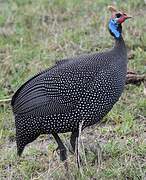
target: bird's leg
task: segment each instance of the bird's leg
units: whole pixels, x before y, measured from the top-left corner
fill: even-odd
[[[52,133],[52,134],[54,137],[58,145],[57,150],[59,149],[60,151],[60,159],[61,161],[65,161],[67,158],[66,148],[60,138],[57,133]]]
[[[75,131],[77,132],[72,132],[70,139],[70,145],[71,143],[73,153],[77,152],[76,153],[76,155],[78,168],[80,168],[80,164],[82,164],[82,160],[79,153],[79,142],[80,144],[79,139],[79,131]]]
[[[70,139],[70,143],[72,148],[73,153],[75,153],[76,141],[79,135],[79,133],[77,132],[72,132]]]
[[[77,144],[76,150],[76,154],[77,158],[76,156],[77,160],[77,164],[79,169],[80,169],[81,163],[81,158],[79,153],[80,149],[79,150],[80,143],[79,145],[80,141],[79,143],[79,137],[77,137],[77,142],[76,146]]]
[[[65,161],[67,158],[67,153],[66,148],[60,138],[57,133],[52,133],[52,134],[54,137],[58,145],[57,150],[59,149],[60,151],[60,159],[61,161]],[[64,164],[66,170],[68,171],[68,165],[66,161]]]

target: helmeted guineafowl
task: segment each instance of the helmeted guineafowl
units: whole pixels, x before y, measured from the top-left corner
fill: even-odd
[[[110,7],[112,14],[111,18],[108,24],[109,31],[115,40],[114,48],[106,52],[96,53],[63,60],[61,61],[51,68],[39,73],[23,84],[16,92],[12,98],[11,104],[15,118],[17,150],[19,156],[21,155],[26,145],[36,139],[41,134],[52,134],[57,142],[60,150],[60,156],[61,160],[66,160],[66,149],[58,135],[58,133],[72,132],[70,142],[72,146],[73,150],[75,150],[75,143],[79,130],[79,125],[82,121],[82,129],[88,126],[90,126],[98,122],[110,111],[121,95],[124,87],[127,68],[127,53],[124,41],[122,37],[122,28],[121,24],[130,17],[125,14],[126,13],[118,12],[112,7]]]

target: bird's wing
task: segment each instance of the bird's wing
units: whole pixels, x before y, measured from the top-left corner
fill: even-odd
[[[39,82],[33,82],[32,80],[32,85],[30,80],[29,85],[23,87],[23,89],[19,92],[17,97],[15,97],[15,102],[13,105],[13,112],[17,114],[30,112],[34,110],[37,111],[41,111],[43,113],[56,113],[60,112],[60,113],[68,110],[74,107],[77,100],[75,97],[74,99],[69,95],[69,91],[71,91],[71,89],[65,90],[63,86],[63,84],[61,80],[56,78],[57,77],[53,77],[49,78],[45,78],[40,80],[37,81]]]
[[[71,74],[67,68],[67,71],[63,70],[63,74],[61,70],[59,72],[54,74],[50,73],[52,71],[45,72],[33,78],[20,88],[13,99],[13,105],[12,105],[14,113],[18,114],[36,111],[35,113],[45,113],[50,114],[59,113],[63,113],[75,108],[76,105],[84,88],[87,85],[86,76],[85,79],[79,75],[74,73],[73,71]]]
[[[40,113],[39,111],[50,114],[51,113],[61,113],[66,112],[74,108],[81,97],[81,96],[90,83],[94,80],[94,75],[93,71],[99,71],[91,64],[90,59],[94,56],[88,57],[90,56],[86,56],[75,60],[74,59],[62,61],[65,63],[60,63],[52,68],[44,71],[39,74],[35,76],[25,83],[17,90],[12,99],[11,105],[15,114],[31,112],[34,110]]]

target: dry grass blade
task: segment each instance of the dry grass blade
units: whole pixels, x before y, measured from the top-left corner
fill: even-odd
[[[83,171],[81,167],[81,160],[80,156],[81,152],[81,146],[80,148],[81,142],[80,144],[81,140],[81,134],[82,130],[81,132],[83,124],[84,121],[82,121],[79,125],[79,135],[76,142],[76,153],[77,163],[79,170],[81,174],[82,175],[83,175]]]
[[[0,103],[9,103],[11,100],[11,98],[8,98],[4,99],[0,99]]]
[[[144,94],[146,97],[146,79],[144,82]]]

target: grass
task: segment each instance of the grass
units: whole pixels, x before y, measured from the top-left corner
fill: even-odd
[[[128,49],[128,53],[133,55],[129,62],[129,68],[133,69],[141,74],[146,73],[146,33],[145,10],[146,6],[142,0],[132,1],[121,1],[89,0],[48,0],[9,0],[0,2],[0,96],[0,100],[10,98],[16,89],[30,77],[41,70],[49,67],[62,58],[75,56],[79,54],[88,53],[109,48],[113,45],[113,41],[108,32],[107,28],[107,24],[110,14],[107,10],[107,6],[113,2],[118,7],[133,15],[134,18],[123,24],[123,32]],[[127,85],[123,94],[119,101],[105,118],[101,126],[96,126],[85,130],[82,135],[84,143],[84,147],[90,146],[90,143],[95,145],[99,142],[103,151],[103,159],[100,167],[96,162],[96,153],[89,150],[86,156],[87,162],[82,168],[82,174],[78,171],[74,156],[70,155],[68,160],[71,179],[96,179],[143,180],[146,178],[146,109],[146,99],[143,93],[143,85],[138,86]],[[66,176],[63,164],[59,160],[59,156],[53,152],[57,146],[51,136],[50,139],[46,136],[41,136],[27,147],[23,155],[20,159],[16,156],[15,133],[14,119],[11,110],[10,104],[6,102],[0,102],[0,179],[66,179]],[[70,135],[61,135],[65,142]]]

